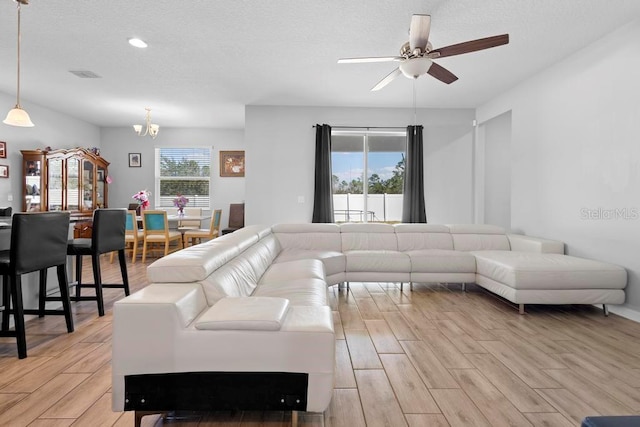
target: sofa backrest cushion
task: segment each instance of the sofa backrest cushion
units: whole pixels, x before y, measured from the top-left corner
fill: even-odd
[[[250,296],[257,285],[257,279],[252,266],[247,259],[241,256],[232,260],[214,272],[205,279],[201,281],[208,305],[211,306],[223,297],[243,297]]]
[[[254,225],[239,229],[232,233],[229,233],[207,242],[211,244],[231,244],[237,246],[241,253],[260,239],[260,235],[271,232],[269,227],[259,226]]]
[[[269,234],[258,242],[242,253],[241,257],[247,260],[253,271],[257,284],[265,272],[273,262],[280,252],[281,250],[280,244],[273,234]]]
[[[258,226],[250,226],[199,245],[192,246],[170,254],[152,263],[147,269],[147,276],[150,283],[177,283],[200,282],[204,280],[215,271],[232,260],[240,254],[257,243],[260,237],[271,235],[270,227]]]
[[[184,283],[201,281],[207,278],[211,273],[236,257],[240,252],[238,246],[230,243],[221,244],[207,244],[196,245],[177,252],[172,253],[153,262],[147,269],[147,278],[150,283]]]
[[[336,224],[305,223],[307,224],[276,224],[271,228],[283,249],[317,250],[342,252],[342,243],[340,233],[340,226]]]
[[[451,234],[453,239],[454,249],[461,251],[494,250],[510,250],[510,245],[504,229],[500,227],[492,225],[474,224],[460,224],[458,225],[448,225]]]
[[[387,250],[398,251],[398,246],[394,226],[389,224],[373,223],[347,223],[340,226],[342,242],[342,251],[361,250]]]
[[[449,228],[443,225],[419,224],[394,224],[399,251],[410,251],[426,249],[438,249],[453,250],[453,240],[449,231]]]

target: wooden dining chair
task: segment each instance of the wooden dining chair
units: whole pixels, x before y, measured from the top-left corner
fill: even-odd
[[[180,232],[184,232],[188,230],[195,230],[201,228],[201,220],[182,220],[182,219],[178,221],[178,229]],[[184,208],[184,215],[187,217],[202,217],[202,208]]]
[[[184,245],[185,247],[189,246],[189,241],[191,245],[195,244],[200,243],[202,239],[214,239],[220,235],[220,224],[221,220],[222,210],[215,210],[213,213],[209,229],[202,229],[188,230],[184,232]]]
[[[164,257],[170,252],[170,245],[172,241],[176,241],[178,245],[177,249],[181,249],[183,246],[182,233],[176,230],[170,230],[167,217],[167,212],[159,210],[144,210],[142,213],[144,242],[143,243],[143,250],[142,261],[146,262],[146,255],[149,248],[149,244],[153,244],[164,243]]]

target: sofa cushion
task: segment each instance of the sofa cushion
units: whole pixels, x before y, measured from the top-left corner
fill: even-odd
[[[237,246],[231,245],[212,245],[205,244],[201,245],[197,245],[172,253],[153,262],[147,269],[147,278],[150,283],[161,283],[165,282],[178,283],[182,283],[195,282],[204,280],[216,270],[230,261],[237,257],[240,252]]]
[[[448,225],[452,237],[455,250],[462,251],[495,250],[510,250],[510,245],[504,229],[500,227],[492,225],[474,224],[457,224],[453,225]]]
[[[311,250],[295,249],[283,249],[275,260],[274,262],[278,263],[302,259],[317,259],[322,261],[325,269],[325,273],[327,276],[338,273],[345,272],[346,266],[346,257],[343,253],[334,251]]]
[[[283,298],[261,297],[251,297],[231,298],[227,297],[220,300],[206,311],[195,323],[195,329],[214,330],[264,330],[275,331],[279,330],[289,309],[289,300]]]
[[[406,252],[411,261],[411,269],[412,273],[476,273],[476,261],[475,257],[467,252],[437,249],[425,249],[423,250],[415,250]]]
[[[260,284],[274,283],[277,284],[284,283],[292,280],[303,279],[318,279],[324,281],[325,279],[324,267],[321,261],[314,259],[303,259],[273,264],[269,267],[259,281]]]
[[[290,249],[329,251],[340,252],[342,248],[340,230],[340,226],[333,224],[308,223],[306,224],[277,224],[272,227],[273,232],[284,250]]]
[[[255,277],[260,278],[274,261],[280,250],[280,246],[276,238],[272,235],[268,235],[242,253],[242,258],[246,258],[253,269]]]
[[[564,254],[564,242],[522,235],[509,234],[507,235],[510,245],[512,251],[522,252],[553,253]]]
[[[210,307],[223,297],[243,297],[251,295],[257,284],[257,279],[251,266],[245,258],[239,257],[229,262],[217,270],[201,281],[207,300]]]
[[[394,224],[398,245],[398,250],[404,252],[415,250],[430,249],[440,249],[453,250],[453,240],[447,226],[442,225],[422,224]]]
[[[516,289],[623,289],[627,282],[627,274],[625,269],[612,264],[560,254],[501,251],[479,251],[471,253],[476,257],[477,274],[481,275]]]
[[[252,296],[276,297],[289,299],[291,306],[324,306],[328,304],[327,297],[327,289],[325,281],[317,278],[308,278],[304,279],[298,279],[277,283],[268,283],[260,284],[255,290]]]
[[[260,238],[258,233],[264,232],[264,227],[260,226],[250,226],[234,231],[236,232],[225,234],[206,243],[209,244],[218,245],[225,244],[237,247],[242,252],[257,242]]]
[[[342,242],[342,252],[357,250],[381,250],[398,251],[398,246],[394,227],[388,224],[374,223],[347,223],[340,226]]]
[[[408,255],[399,251],[383,250],[352,250],[346,252],[346,272],[402,272],[409,273],[411,270],[411,263]]]

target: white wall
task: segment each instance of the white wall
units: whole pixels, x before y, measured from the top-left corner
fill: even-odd
[[[228,226],[229,204],[243,202],[245,198],[245,178],[219,177],[219,150],[244,150],[243,131],[202,128],[161,128],[158,136],[154,139],[137,136],[131,127],[125,128],[103,128],[101,132],[102,145],[101,155],[110,162],[109,173],[113,180],[109,187],[109,207],[126,207],[133,202],[132,195],[138,191],[146,189],[154,193],[154,148],[162,146],[172,147],[181,146],[213,146],[213,158],[210,193],[212,209],[222,209],[222,229]],[[128,168],[128,153],[141,153],[142,167]],[[155,199],[152,193],[151,200],[153,206]]]
[[[7,150],[7,158],[0,159],[0,165],[9,165],[9,179],[0,179],[0,207],[12,206],[15,213],[22,209],[21,197],[22,193],[22,157],[20,150],[44,148],[49,146],[55,149],[82,147],[100,147],[100,131],[98,127],[75,118],[40,106],[29,102],[23,102],[23,106],[28,112],[35,125],[33,128],[24,128],[9,126],[1,122],[5,118],[8,111],[15,106],[15,96],[0,93],[0,140],[6,142]],[[8,201],[9,195],[13,196],[13,201]]]
[[[473,139],[471,122],[466,124],[449,128],[444,138],[425,141],[425,200],[428,222],[438,224],[473,223],[472,194],[472,149]],[[438,129],[442,132],[446,129]]]
[[[640,103],[640,81],[636,72],[640,67],[640,21],[635,21],[580,51],[478,109],[478,121],[484,122],[506,111],[512,110],[512,228],[528,234],[566,241],[568,254],[616,263],[626,268],[629,274],[626,305],[622,310],[640,310],[640,258],[637,253],[640,242],[640,215],[631,215],[640,212]],[[610,210],[627,208],[627,218],[613,214]],[[584,217],[592,211],[592,218]]]
[[[246,220],[247,224],[289,222],[311,222],[313,202],[315,143],[315,129],[311,126],[324,123],[334,126],[406,126],[414,122],[414,109],[246,106],[245,114],[245,144],[247,152],[246,167]],[[430,222],[453,222],[471,217],[471,175],[465,176],[466,171],[471,168],[470,155],[471,150],[470,135],[464,143],[464,134],[471,134],[474,111],[469,109],[419,109],[416,123],[424,125],[425,157],[425,174],[427,201],[427,217]],[[468,163],[459,162],[452,156],[460,156],[460,151],[468,153]],[[447,189],[454,189],[441,197],[434,196]],[[304,197],[304,203],[297,203],[300,196]],[[449,220],[448,214],[457,216]]]
[[[483,184],[484,194],[483,205],[484,214],[483,223],[497,225],[503,227],[507,230],[511,230],[511,113],[507,112],[480,125],[484,128],[482,134],[484,138],[482,158],[484,162],[483,169]]]

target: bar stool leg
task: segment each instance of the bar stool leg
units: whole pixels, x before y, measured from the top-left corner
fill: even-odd
[[[99,316],[104,316],[104,304],[103,297],[101,276],[100,265],[99,254],[91,254],[92,261],[94,280],[96,296],[98,308],[98,312]]]
[[[15,328],[19,360],[27,357],[27,352],[26,337],[23,306],[21,280],[21,276],[16,276],[12,275],[11,280],[11,292],[14,311],[13,309],[14,316]]]
[[[67,329],[69,333],[74,331],[74,327],[69,293],[69,287],[68,280],[66,272],[66,265],[57,265],[57,274],[63,308],[65,314],[65,318]]]
[[[45,316],[46,292],[47,273],[47,269],[39,270],[39,301],[38,316],[41,318]]]
[[[3,274],[3,282],[2,299],[4,307],[2,314],[2,325],[1,329],[4,333],[9,330],[10,310],[11,304],[10,281],[9,276]]]
[[[81,296],[82,274],[82,256],[78,255],[76,257],[76,282],[75,297],[77,301],[79,301]]]
[[[130,295],[130,292],[128,278],[128,274],[126,264],[126,256],[125,251],[126,250],[122,249],[118,251],[119,262],[121,271],[121,272],[125,294],[126,296]]]

